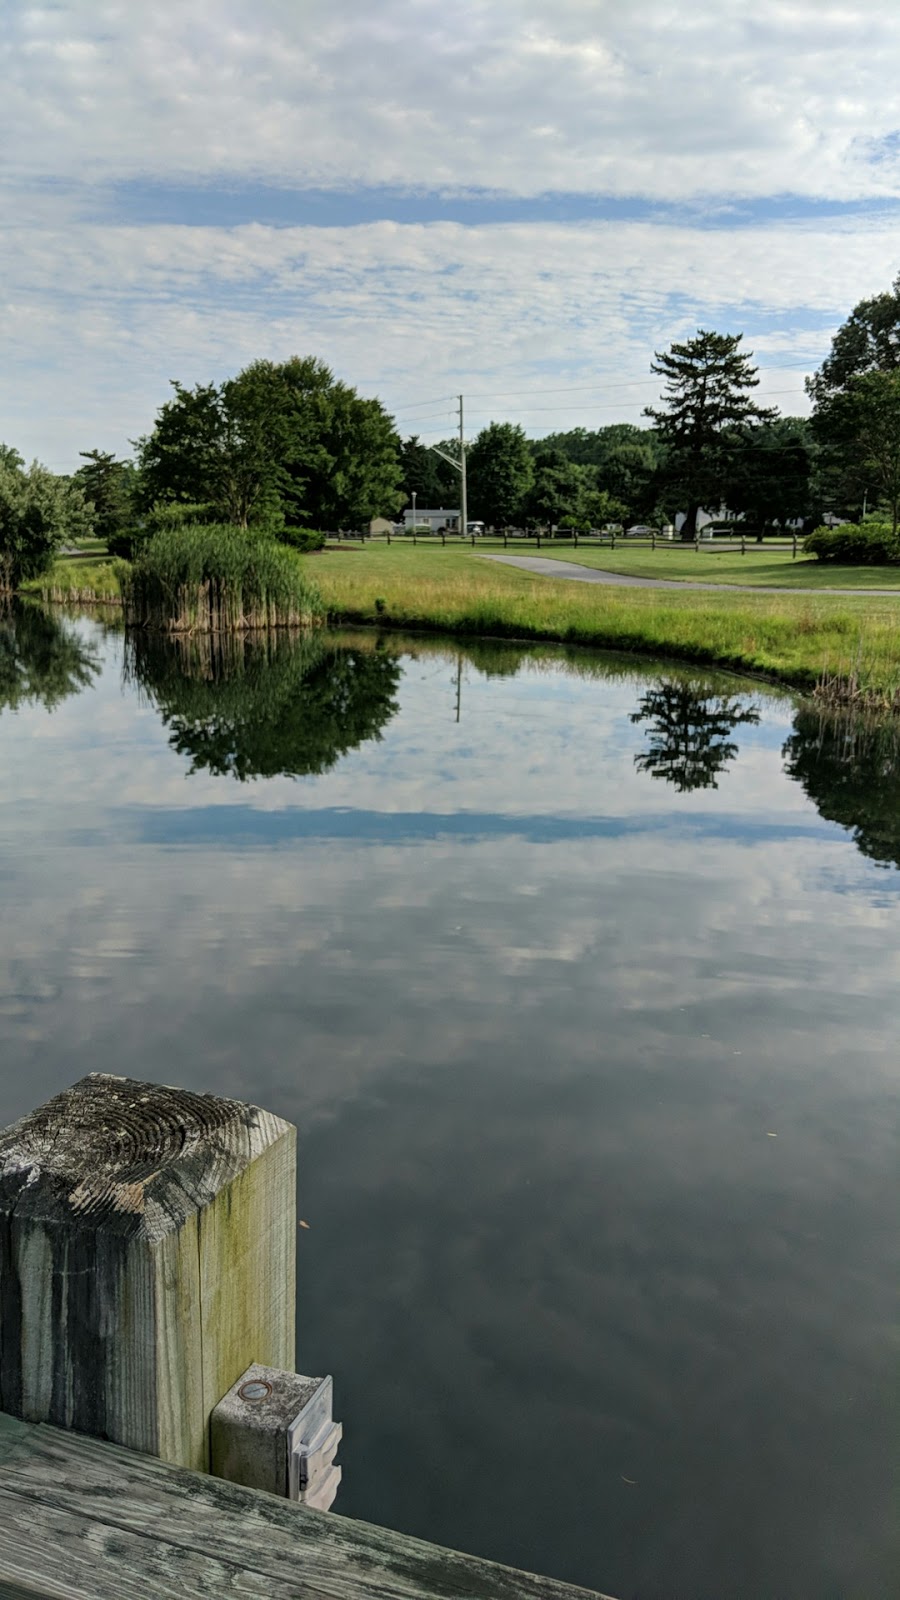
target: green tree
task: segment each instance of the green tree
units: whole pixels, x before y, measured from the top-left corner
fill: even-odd
[[[759,723],[759,711],[736,695],[721,693],[710,681],[698,679],[663,678],[641,698],[638,710],[629,717],[633,724],[649,724],[649,748],[633,758],[638,769],[673,785],[678,792],[688,792],[700,788],[717,788],[719,775],[737,753],[737,744],[728,736],[741,724],[753,725]]]
[[[683,497],[687,510],[681,538],[688,542],[696,537],[698,513],[703,506],[715,507],[721,500],[728,473],[729,451],[742,442],[743,432],[750,423],[772,420],[775,411],[756,405],[749,393],[759,382],[748,356],[739,349],[743,337],[699,330],[696,336],[684,343],[674,343],[666,353],[657,353],[650,369],[665,380],[662,409],[646,408],[644,413],[654,419],[665,454],[662,475],[668,490]]]
[[[74,474],[74,481],[82,491],[86,501],[93,505],[94,535],[105,540],[114,553],[129,553],[115,550],[116,544],[127,539],[134,520],[133,494],[135,474],[133,463],[116,460],[115,454],[94,449],[78,452],[86,464]]]
[[[592,431],[582,427],[548,436],[533,445],[533,451],[557,450],[577,465],[594,469],[597,489],[607,495],[619,508],[602,514],[589,514],[592,525],[608,520],[628,522],[646,520],[654,515],[658,491],[657,474],[661,459],[661,450],[655,429],[617,422]]]
[[[586,494],[590,485],[586,469],[570,460],[558,449],[539,450],[534,456],[533,481],[523,506],[526,521],[531,525],[548,526],[580,523],[584,515]]]
[[[76,539],[88,536],[93,528],[92,514],[79,486],[67,478],[54,475],[36,461],[25,471],[16,452],[4,446],[0,451],[0,593],[11,593],[23,579],[38,575],[46,570],[66,537]]]
[[[810,425],[805,418],[777,418],[747,430],[743,440],[731,453],[724,492],[730,508],[744,515],[755,527],[759,541],[770,527],[810,516],[813,503],[812,473],[815,454]]]
[[[818,410],[832,396],[845,390],[852,379],[870,371],[894,371],[900,368],[900,274],[890,290],[859,302],[833,338],[831,350],[818,372],[806,381],[806,387]]]
[[[467,480],[470,510],[491,526],[502,527],[521,521],[533,480],[533,465],[531,452],[523,429],[519,425],[493,422],[479,432],[467,453]]]
[[[859,302],[834,337],[830,352],[818,372],[806,380],[806,389],[814,403],[812,425],[821,450],[817,474],[827,508],[858,519],[873,492],[881,492],[890,505],[890,467],[886,461],[884,427],[890,423],[890,385],[860,387],[860,381],[870,374],[892,375],[900,371],[900,275],[890,290]]]
[[[418,436],[413,435],[401,443],[399,454],[402,478],[403,505],[411,505],[414,491],[419,509],[457,506],[459,499],[459,477],[437,454],[422,443]],[[448,488],[451,498],[447,498]]]
[[[213,516],[243,527],[260,526],[274,532],[306,527],[354,527],[381,512],[393,513],[402,502],[399,442],[393,424],[378,400],[361,398],[351,387],[336,380],[328,367],[314,358],[293,357],[282,363],[258,361],[221,385],[198,385],[193,391],[174,383],[175,397],[161,408],[152,434],[138,442],[143,505],[181,500],[209,505]]]
[[[862,501],[877,502],[885,506],[890,516],[893,535],[897,534],[900,517],[900,370],[872,370],[851,377],[844,388],[834,393],[819,406],[814,416],[814,427],[825,448],[832,475],[842,483],[844,500],[859,505],[859,491],[862,484]]]

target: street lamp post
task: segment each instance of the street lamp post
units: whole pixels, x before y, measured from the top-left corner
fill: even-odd
[[[416,534],[416,509],[417,491],[413,490],[411,493],[412,505],[412,528],[414,539]]]

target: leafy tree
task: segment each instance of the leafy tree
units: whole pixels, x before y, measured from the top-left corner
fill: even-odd
[[[891,290],[859,302],[833,339],[830,353],[817,373],[807,380],[806,387],[818,410],[834,394],[844,391],[853,378],[871,371],[891,372],[900,368],[900,275],[897,276]]]
[[[812,474],[815,452],[809,423],[804,418],[776,418],[748,430],[742,443],[736,445],[732,453],[725,489],[728,504],[734,511],[743,513],[755,526],[760,541],[769,527],[810,516],[813,503]]]
[[[592,431],[582,427],[548,436],[532,445],[536,454],[548,450],[557,450],[579,466],[595,469],[597,489],[618,503],[618,510],[606,509],[604,513],[589,513],[592,525],[608,520],[635,521],[653,516],[658,492],[657,475],[662,453],[655,429],[619,422]]]
[[[34,605],[13,604],[0,609],[0,709],[18,710],[25,705],[38,703],[50,711],[63,700],[89,686],[100,670],[99,660],[77,635],[71,626]]]
[[[863,499],[878,500],[887,508],[895,536],[900,522],[900,370],[872,370],[851,377],[843,390],[837,391],[820,405],[814,417],[814,426],[826,449],[833,473],[842,477],[845,497],[859,504],[859,485],[863,483]]]
[[[491,526],[505,526],[521,521],[532,484],[534,471],[531,452],[523,429],[518,424],[492,422],[477,435],[467,453],[467,480],[470,509]]]
[[[822,495],[829,508],[857,518],[875,490],[891,505],[891,387],[888,382],[868,384],[868,375],[883,374],[889,377],[900,371],[900,275],[890,291],[860,301],[833,338],[831,350],[818,372],[805,382],[814,404],[812,426],[822,449],[819,466]]]
[[[152,434],[138,442],[143,505],[179,500],[210,505],[214,517],[243,527],[260,526],[277,533],[281,528],[357,526],[379,512],[394,512],[402,501],[397,435],[379,400],[361,398],[351,387],[336,380],[327,365],[313,358],[293,357],[280,364],[259,360],[220,386],[199,384],[193,391],[174,383],[175,398],[162,407]]]
[[[402,670],[397,656],[383,649],[339,646],[317,634],[301,636],[284,631],[262,635],[233,634],[171,640],[139,629],[126,639],[126,673],[155,703],[169,732],[171,747],[190,761],[190,772],[203,770],[247,781],[260,777],[318,775],[329,771],[343,755],[369,740],[380,740],[382,729],[398,709],[396,693]]]
[[[94,534],[106,541],[112,553],[130,554],[130,549],[116,549],[117,545],[127,541],[134,519],[133,495],[135,474],[132,463],[117,460],[114,453],[95,450],[78,452],[87,464],[75,472],[74,479],[87,501],[93,505]]]
[[[579,523],[584,515],[586,496],[589,486],[586,469],[571,461],[560,450],[548,449],[537,452],[534,458],[534,478],[524,505],[525,520],[529,523],[548,526]]]
[[[666,381],[661,410],[647,407],[644,413],[655,420],[665,453],[663,479],[669,489],[684,497],[687,510],[681,538],[686,541],[695,539],[698,513],[703,505],[717,505],[722,496],[728,472],[729,449],[742,440],[742,431],[748,424],[771,420],[775,413],[754,403],[749,393],[759,382],[748,356],[739,349],[743,336],[699,330],[696,337],[684,343],[674,343],[667,352],[657,355],[650,369]]]
[[[411,505],[414,491],[419,508],[451,507],[458,504],[459,494],[458,477],[437,454],[422,443],[417,435],[413,435],[401,444],[399,453],[402,478],[403,504]],[[448,474],[454,479],[450,491],[452,498],[447,498]]]
[[[759,723],[759,712],[736,695],[719,693],[706,679],[663,678],[641,697],[638,710],[629,717],[633,724],[649,724],[649,748],[633,758],[638,769],[673,785],[679,793],[701,788],[716,788],[719,775],[737,753],[737,745],[728,737],[738,725]]]
[[[35,461],[26,472],[16,452],[5,446],[0,454],[0,593],[13,591],[24,578],[38,575],[47,569],[66,536],[76,539],[90,534],[93,526],[91,510],[86,504],[81,489],[67,478],[56,476]]]

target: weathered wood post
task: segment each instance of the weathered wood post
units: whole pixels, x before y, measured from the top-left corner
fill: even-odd
[[[263,1110],[219,1097],[98,1074],[85,1078],[0,1135],[0,1411],[93,1434],[182,1466],[210,1470],[209,1421],[214,1407],[253,1362],[292,1370],[295,1358],[296,1137],[292,1125]]]

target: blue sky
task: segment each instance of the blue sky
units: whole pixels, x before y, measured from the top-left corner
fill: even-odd
[[[436,440],[452,428],[454,395],[464,392],[472,430],[497,416],[521,422],[530,433],[640,417],[658,391],[648,367],[654,351],[702,326],[745,332],[762,375],[761,396],[789,413],[806,409],[802,382],[857,299],[887,288],[900,268],[900,119],[893,72],[900,55],[900,9],[848,7],[842,0],[631,0],[462,0],[454,9],[432,0],[157,0],[148,8],[110,0],[0,0],[2,333],[0,437],[62,471],[93,445],[121,451],[150,425],[173,377],[188,383],[222,378],[256,357],[312,353],[391,409],[401,430]]]

